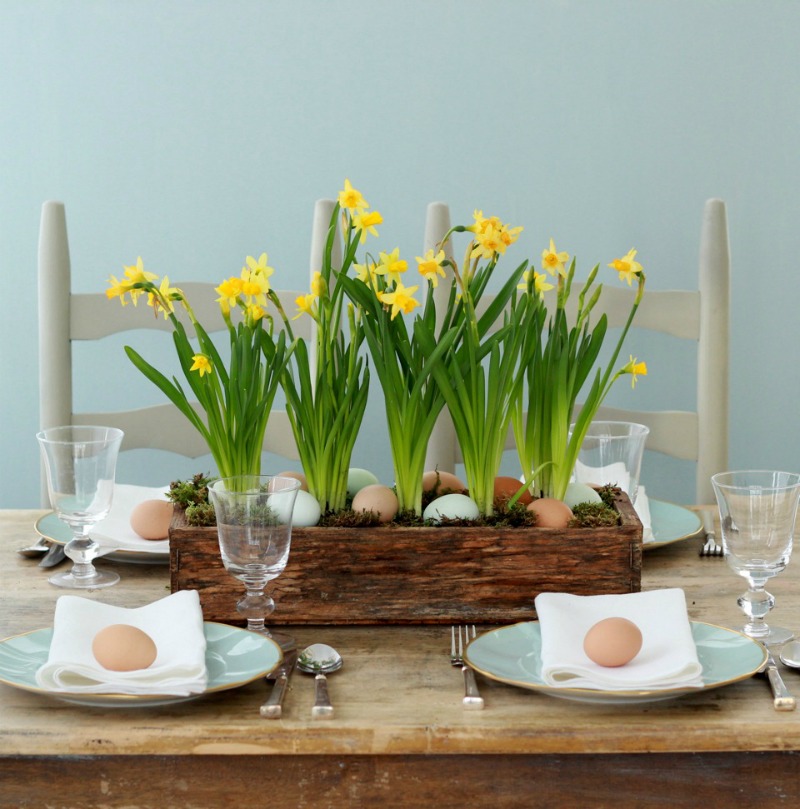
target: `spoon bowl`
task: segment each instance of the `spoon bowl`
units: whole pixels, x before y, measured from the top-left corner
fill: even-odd
[[[48,552],[51,546],[51,542],[44,537],[40,537],[35,543],[29,546],[18,549],[16,553],[28,558],[36,558]]]
[[[782,649],[779,656],[782,663],[788,667],[793,668],[800,668],[800,641],[794,641],[786,644]]]
[[[334,648],[326,644],[317,644],[308,645],[298,657],[297,668],[302,672],[315,675],[315,703],[312,709],[312,718],[329,718],[333,716],[333,709],[328,692],[326,675],[339,670],[343,664],[343,658]]]

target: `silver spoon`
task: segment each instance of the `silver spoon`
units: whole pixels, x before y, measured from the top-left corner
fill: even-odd
[[[39,537],[39,539],[32,545],[18,549],[17,552],[21,555],[28,558],[35,558],[45,553],[51,548],[51,542],[44,537]]]
[[[333,707],[330,701],[327,685],[327,679],[325,675],[339,670],[343,664],[343,660],[340,654],[331,646],[317,643],[309,646],[298,656],[297,667],[302,672],[315,675],[315,703],[312,709],[312,718],[330,718],[333,714]]]
[[[800,668],[800,642],[794,641],[786,644],[782,649],[779,656],[782,663],[791,668]]]

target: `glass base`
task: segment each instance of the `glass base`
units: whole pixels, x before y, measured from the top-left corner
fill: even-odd
[[[293,651],[297,649],[297,644],[296,640],[293,636],[279,632],[273,632],[265,626],[260,629],[252,629],[248,627],[249,631],[255,631],[269,638],[279,645],[283,652]]]
[[[82,589],[86,590],[99,589],[111,586],[119,582],[121,578],[117,573],[105,570],[96,570],[93,576],[76,578],[71,571],[58,573],[50,577],[48,581],[55,586],[70,589]]]
[[[791,640],[795,637],[795,633],[788,629],[770,625],[767,633],[763,635],[755,635],[748,632],[746,627],[740,626],[735,628],[750,638],[768,646],[777,645],[781,645]]]

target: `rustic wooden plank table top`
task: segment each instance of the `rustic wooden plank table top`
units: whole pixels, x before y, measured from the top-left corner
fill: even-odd
[[[336,647],[346,660],[343,670],[329,677],[336,713],[329,721],[312,720],[313,678],[295,673],[280,721],[263,720],[257,710],[271,688],[262,681],[187,703],[132,710],[74,706],[0,684],[0,806],[173,806],[237,805],[256,779],[271,790],[270,806],[304,806],[313,797],[319,806],[401,805],[480,806],[537,805],[517,801],[557,788],[559,800],[541,805],[608,805],[635,771],[639,787],[667,791],[672,805],[682,805],[676,778],[694,804],[740,795],[724,773],[737,773],[796,801],[800,712],[775,712],[766,680],[760,677],[670,701],[634,706],[576,704],[478,678],[487,705],[483,711],[462,710],[462,674],[449,666],[447,630],[441,627],[292,627],[300,645],[320,641]],[[699,539],[692,538],[644,554],[642,589],[683,586],[692,620],[733,626],[741,619],[735,598],[746,588],[722,560],[698,558]],[[0,638],[51,626],[56,599],[64,593],[47,583],[47,572],[15,552],[34,538],[33,523],[42,512],[20,510],[0,512]],[[85,596],[121,606],[140,606],[169,594],[169,567],[103,562],[122,574],[121,584]],[[800,631],[800,564],[791,565],[769,587],[776,597],[775,621]],[[798,674],[784,671],[788,686],[800,696]]]

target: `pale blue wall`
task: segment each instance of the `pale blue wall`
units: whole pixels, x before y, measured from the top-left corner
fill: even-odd
[[[797,364],[800,159],[798,155],[800,64],[795,53],[800,3],[696,0],[574,0],[310,2],[135,0],[1,0],[0,5],[0,265],[4,291],[0,330],[1,387],[0,506],[34,506],[38,501],[35,267],[40,203],[49,198],[66,202],[76,291],[102,290],[107,277],[141,254],[153,270],[176,279],[218,280],[238,268],[245,254],[267,250],[283,287],[305,285],[312,201],[334,195],[347,175],[386,217],[380,244],[415,256],[421,247],[425,206],[431,199],[450,202],[455,220],[466,221],[476,206],[526,228],[516,256],[538,255],[550,234],[586,266],[638,247],[652,288],[695,286],[700,217],[705,198],[720,196],[728,203],[733,263],[731,466],[800,468],[794,408],[800,394]],[[156,401],[118,349],[96,385],[87,380],[92,360],[79,360],[83,380],[77,404],[83,408],[117,398],[122,407],[134,387]],[[636,388],[640,402],[690,406],[694,393],[694,374],[676,372],[670,349],[649,358],[651,375]],[[652,495],[690,502],[693,470],[647,458],[643,478]],[[390,479],[388,448],[376,397],[355,461]],[[156,483],[182,473],[159,457],[123,463],[121,478]]]

